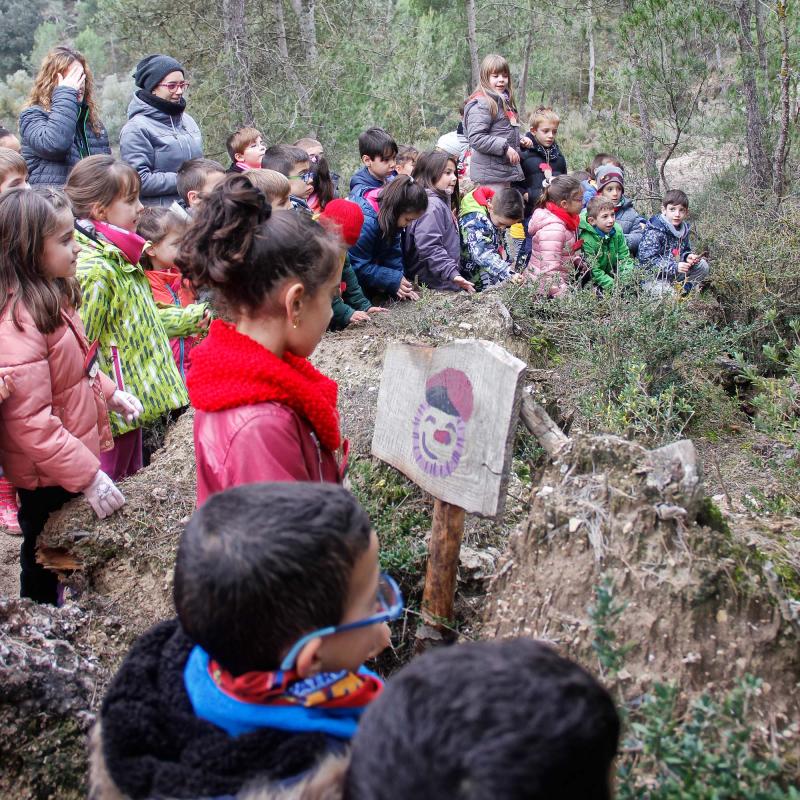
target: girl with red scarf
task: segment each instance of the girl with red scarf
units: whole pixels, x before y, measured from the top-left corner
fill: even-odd
[[[336,453],[343,448],[337,411],[337,384],[317,371],[308,360],[332,319],[331,303],[341,287],[342,253],[339,238],[303,215],[273,210],[245,176],[231,174],[204,203],[182,243],[178,264],[195,286],[212,288],[224,307],[223,316],[233,321],[214,320],[206,339],[194,349],[186,383],[191,403],[195,410],[195,445],[197,465],[197,505],[202,505],[209,495],[239,484],[266,481],[340,482],[342,473]]]
[[[581,242],[577,237],[583,194],[580,183],[575,177],[563,175],[555,177],[544,191],[529,223],[528,232],[532,239],[532,253],[525,275],[530,281],[535,282],[541,293],[553,297],[561,295],[566,291],[570,276],[579,262]]]

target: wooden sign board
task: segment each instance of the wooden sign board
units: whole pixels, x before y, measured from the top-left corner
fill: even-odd
[[[495,517],[503,510],[514,435],[520,408],[525,364],[494,342],[473,339],[457,341],[437,348],[393,342],[387,348],[379,394],[372,454],[395,467],[432,496],[479,516]]]

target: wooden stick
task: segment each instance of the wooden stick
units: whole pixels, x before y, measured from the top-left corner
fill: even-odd
[[[561,448],[569,439],[550,417],[544,409],[530,397],[526,395],[523,398],[521,408],[521,418],[523,423],[537,439],[539,443],[551,458],[555,456]]]
[[[417,631],[417,651],[423,650],[432,640],[441,639],[444,628],[442,623],[449,625],[452,619],[461,543],[464,530],[465,512],[463,508],[435,499],[434,504],[433,521],[422,606],[423,623]]]

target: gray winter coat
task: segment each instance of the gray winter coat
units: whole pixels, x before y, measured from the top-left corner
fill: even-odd
[[[428,207],[424,214],[407,228],[404,244],[405,273],[408,278],[433,289],[457,291],[460,287],[453,283],[454,278],[460,276],[461,241],[459,230],[450,207],[435,191],[427,190]]]
[[[525,179],[521,165],[512,165],[505,155],[510,146],[519,152],[520,131],[518,125],[513,125],[498,101],[498,112],[493,116],[486,99],[476,98],[467,102],[464,113],[464,126],[472,152],[470,168],[470,177],[473,182],[480,185],[507,184]]]
[[[631,255],[636,255],[644,230],[643,224],[646,224],[647,220],[635,210],[632,201],[623,196],[619,205],[616,210],[616,221],[622,229]]]
[[[128,107],[128,119],[120,133],[120,156],[137,171],[141,179],[141,200],[144,205],[157,206],[169,206],[179,199],[176,184],[176,173],[183,161],[203,156],[201,132],[196,122],[187,112],[176,118],[153,107],[140,98],[137,92]]]
[[[61,187],[65,184],[71,169],[84,156],[111,153],[106,129],[102,127],[97,134],[81,111],[75,88],[55,87],[51,100],[51,108],[49,112],[37,105],[29,107],[22,111],[19,120],[22,155],[27,165],[30,184]]]

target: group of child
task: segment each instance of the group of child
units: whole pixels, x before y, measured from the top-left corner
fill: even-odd
[[[483,61],[480,86],[464,105],[464,130],[427,153],[400,146],[380,127],[358,137],[362,166],[350,180],[348,199],[337,198],[339,177],[329,169],[321,143],[312,138],[266,147],[256,128],[240,129],[228,138],[230,168],[205,158],[190,159],[176,173],[180,204],[144,209],[136,170],[107,154],[84,158],[73,168],[63,190],[26,187],[25,163],[13,148],[0,148],[0,451],[7,489],[19,494],[22,596],[57,605],[62,599],[57,578],[35,561],[36,541],[51,513],[82,492],[101,519],[125,503],[117,483],[143,465],[142,427],[192,404],[199,506],[181,539],[173,586],[178,619],[156,626],[136,643],[106,695],[93,737],[92,780],[94,797],[233,797],[265,781],[272,796],[423,797],[610,797],[609,768],[617,748],[618,719],[608,694],[586,673],[540,644],[522,641],[464,646],[417,660],[387,685],[361,665],[389,644],[388,623],[404,609],[398,587],[378,569],[378,541],[362,508],[342,486],[349,455],[337,408],[338,386],[307,360],[327,330],[368,321],[386,299],[416,300],[419,286],[469,293],[511,280],[536,282],[542,292],[555,297],[579,280],[606,291],[635,271],[634,253],[652,293],[685,292],[705,279],[709,265],[689,247],[688,198],[676,189],[665,194],[661,215],[645,221],[624,196],[625,175],[619,160],[600,154],[586,176],[569,175],[557,144],[558,118],[549,108],[533,113],[530,136],[520,136],[507,62],[494,55]],[[465,161],[473,188],[460,197]],[[522,259],[509,253],[516,232]]]

